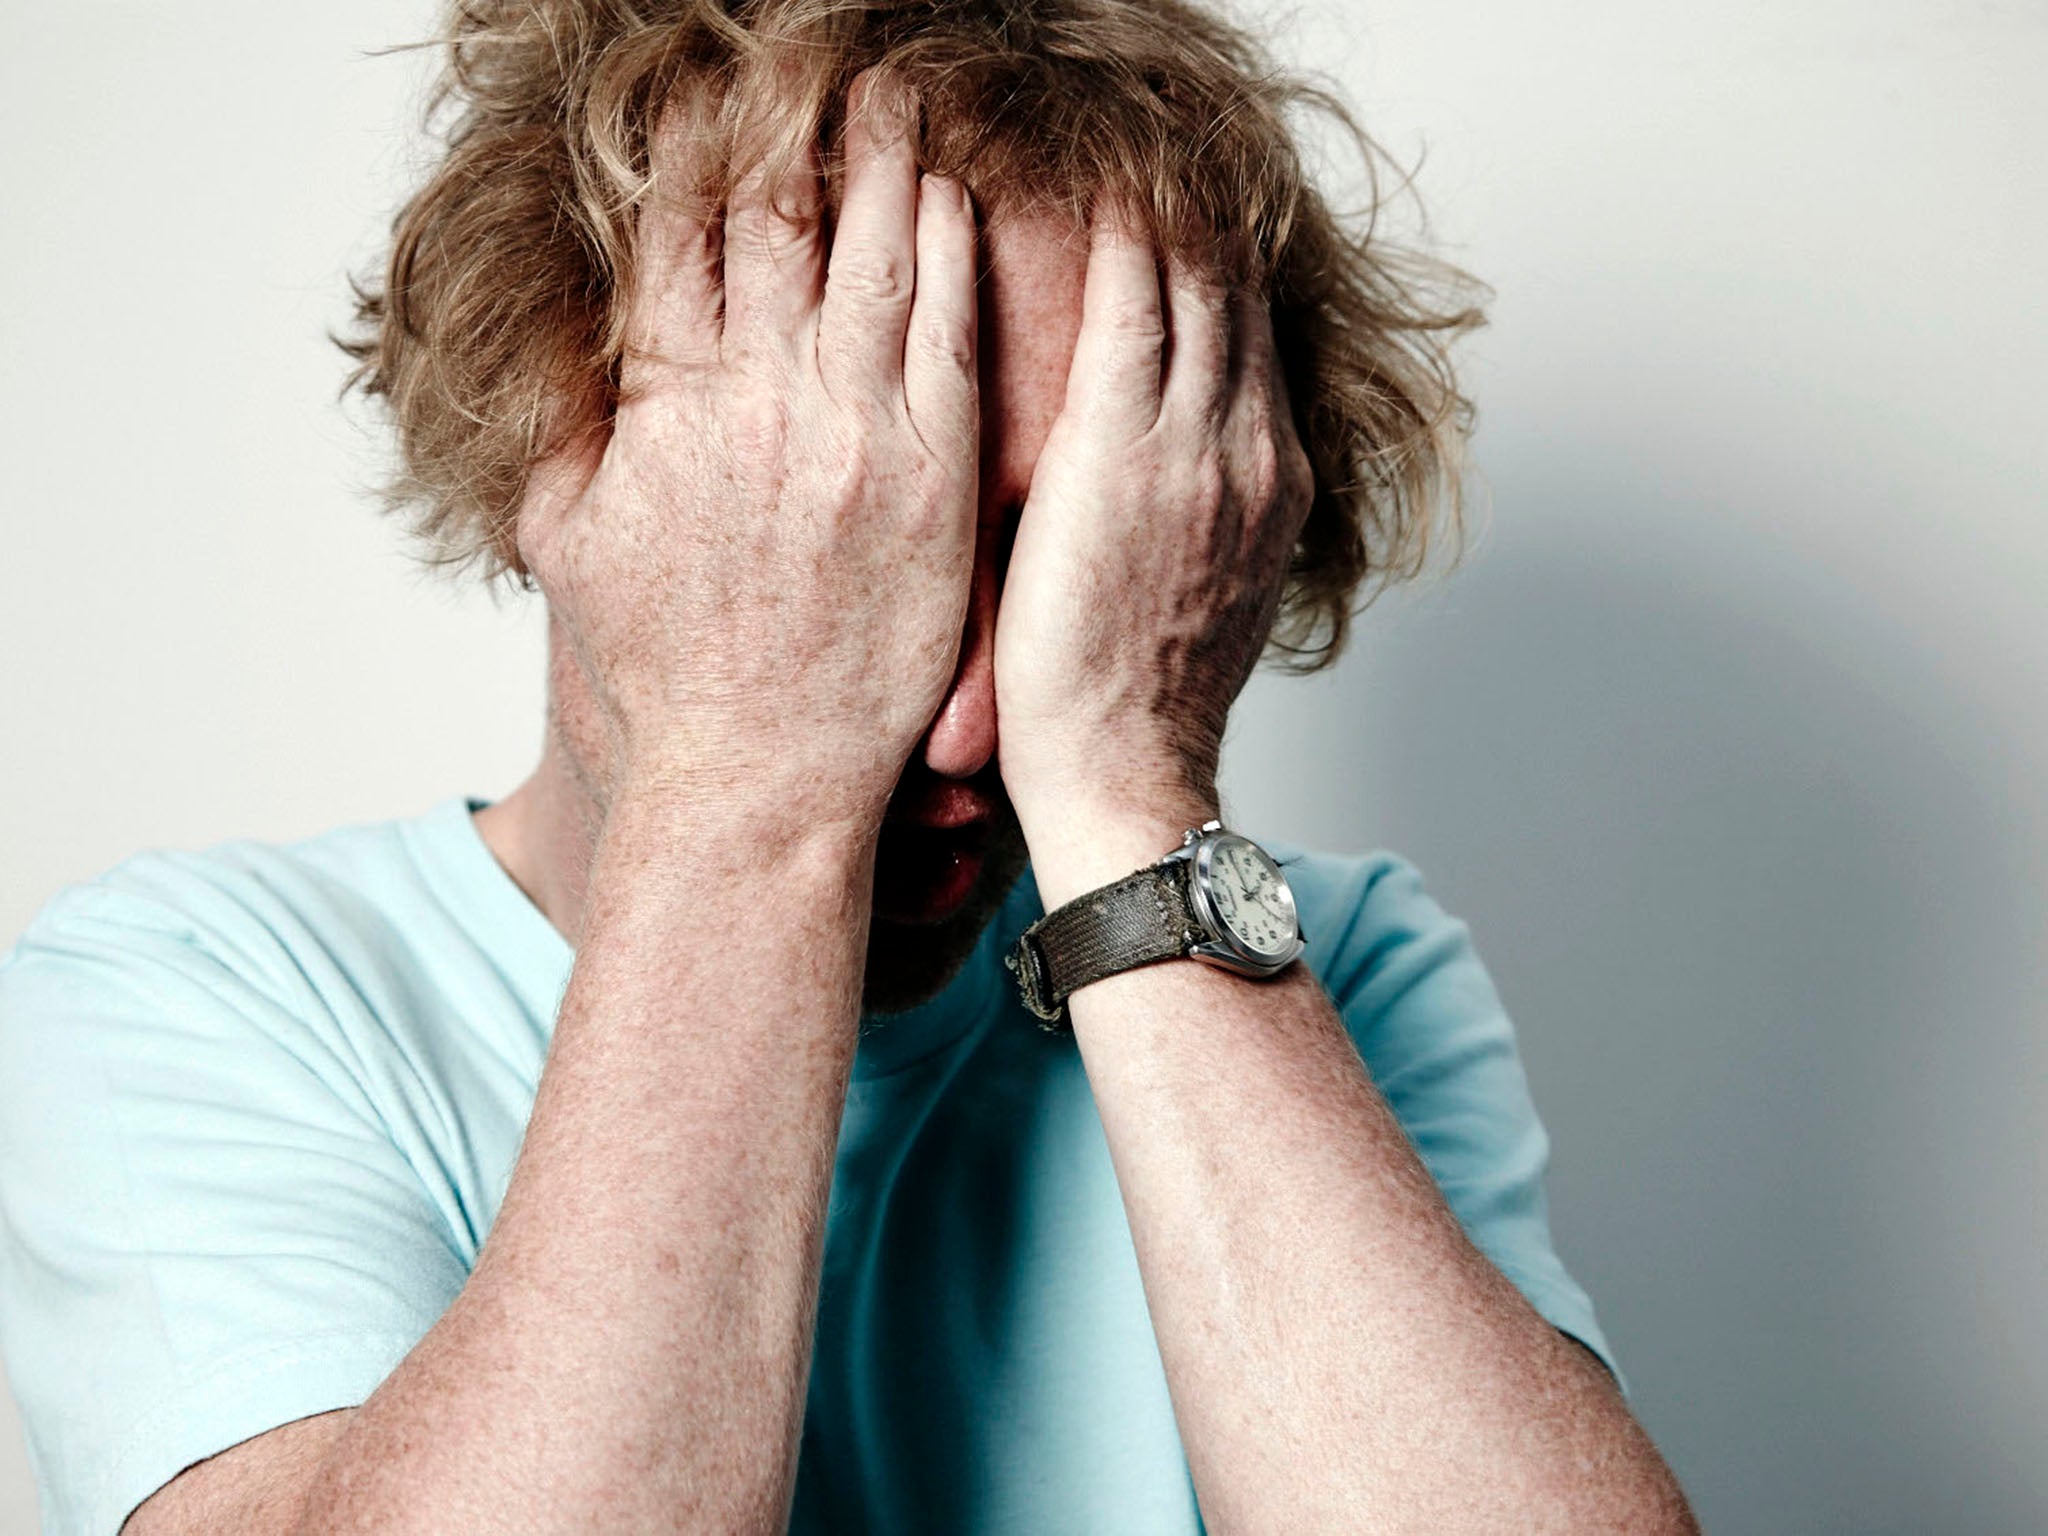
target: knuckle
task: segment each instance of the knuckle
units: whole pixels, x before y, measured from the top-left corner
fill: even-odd
[[[1260,434],[1254,438],[1246,451],[1240,470],[1247,499],[1252,506],[1263,509],[1273,506],[1280,498],[1283,489],[1282,464],[1277,445],[1269,434]]]
[[[1104,386],[1118,391],[1135,390],[1155,391],[1160,385],[1162,337],[1111,333],[1101,351],[1105,373]]]
[[[913,281],[909,263],[898,253],[870,246],[861,246],[837,252],[830,269],[827,287],[843,297],[865,305],[884,306],[907,302],[912,294]]]
[[[924,319],[915,328],[911,343],[920,358],[929,364],[971,376],[975,368],[975,351],[970,327],[964,316],[936,315]]]
[[[1109,335],[1130,346],[1155,346],[1163,343],[1165,337],[1164,320],[1157,304],[1135,299],[1124,299],[1112,303],[1103,314],[1104,329]]]
[[[915,479],[921,493],[944,498],[958,497],[964,484],[971,493],[977,479],[979,433],[971,412],[923,420],[913,417],[909,425],[915,441]]]
[[[733,215],[728,223],[726,241],[729,262],[735,253],[745,262],[772,270],[805,257],[815,236],[813,231],[801,223],[766,210]]]
[[[771,462],[781,456],[789,434],[789,407],[781,390],[763,381],[749,380],[737,385],[729,396],[726,409],[726,425],[730,444],[746,463]]]
[[[816,468],[816,478],[810,482],[817,487],[817,506],[820,513],[834,520],[856,516],[869,500],[877,477],[877,463],[872,445],[864,433],[855,432],[834,443],[831,452],[823,457]]]
[[[902,525],[906,534],[919,547],[936,545],[961,538],[963,531],[971,528],[971,514],[965,510],[966,499],[954,476],[941,469],[920,477],[915,493],[908,498]]]
[[[773,220],[761,209],[734,205],[727,213],[724,236],[728,259],[735,255],[755,258],[771,256],[778,246],[778,221]]]
[[[931,443],[920,457],[917,478],[921,496],[949,508],[964,494],[972,495],[978,478],[974,455],[974,428],[970,425],[960,431]]]

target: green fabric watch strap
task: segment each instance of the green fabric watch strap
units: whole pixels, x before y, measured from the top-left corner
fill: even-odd
[[[1026,1007],[1049,1029],[1059,1031],[1069,1024],[1064,999],[1094,981],[1138,966],[1184,955],[1198,938],[1188,899],[1189,860],[1176,859],[1140,870],[1072,900],[1027,927],[1004,963],[1017,974]]]

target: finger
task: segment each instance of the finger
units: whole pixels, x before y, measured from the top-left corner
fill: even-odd
[[[633,291],[628,304],[626,348],[660,363],[707,363],[716,358],[721,325],[720,231],[703,192],[706,174],[720,148],[714,104],[702,86],[685,81],[664,107],[649,145],[650,185],[640,215]]]
[[[1147,430],[1158,417],[1165,336],[1156,260],[1149,240],[1128,213],[1106,209],[1091,221],[1090,248],[1080,332],[1070,367],[1066,408],[1109,427],[1137,434]]]
[[[736,350],[791,351],[815,313],[822,285],[821,187],[816,144],[808,144],[779,188],[769,188],[762,165],[751,167],[730,194],[724,228],[724,347],[728,353]]]
[[[1235,289],[1229,297],[1229,326],[1226,409],[1255,428],[1270,423],[1288,412],[1284,375],[1275,342],[1269,301],[1256,285],[1247,285]]]
[[[902,391],[913,426],[928,449],[964,464],[970,477],[976,472],[979,419],[976,359],[977,317],[975,235],[971,201],[961,183],[948,177],[922,177],[916,224],[916,284],[902,350]]]
[[[1306,516],[1316,493],[1315,474],[1294,420],[1282,359],[1276,342],[1269,300],[1255,285],[1239,288],[1231,297],[1233,386],[1229,408],[1233,418],[1232,435],[1271,475],[1264,488],[1276,504],[1288,506],[1295,533]]]
[[[1231,385],[1229,369],[1234,323],[1232,296],[1219,269],[1194,255],[1176,254],[1168,259],[1166,289],[1170,323],[1170,351],[1161,408],[1186,414],[1198,421],[1211,422],[1222,418]]]
[[[905,328],[913,302],[919,245],[919,180],[910,130],[914,108],[896,82],[872,67],[856,78],[849,92],[849,114],[844,136],[846,164],[844,195],[833,237],[820,320],[818,351],[820,368],[828,385],[894,401],[902,392]]]

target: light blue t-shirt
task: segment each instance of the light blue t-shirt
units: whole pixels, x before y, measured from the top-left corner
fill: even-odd
[[[42,1492],[46,1536],[113,1536],[130,1510],[184,1467],[290,1419],[362,1402],[454,1300],[478,1256],[512,1170],[573,951],[498,865],[459,796],[417,817],[342,829],[289,846],[237,841],[201,853],[147,852],[55,897],[0,962],[0,1341]],[[1021,1007],[999,956],[1042,908],[1027,872],[957,978],[929,1005],[881,1020],[860,1042],[839,1143],[792,1530],[797,1532],[1196,1533],[1201,1526],[1104,1134],[1072,1037],[1047,1035]],[[1541,1184],[1547,1149],[1502,1005],[1467,936],[1396,854],[1333,857],[1269,843],[1288,864],[1315,970],[1338,1005],[1371,1071],[1471,1237],[1548,1320],[1612,1362],[1591,1307],[1551,1248]]]

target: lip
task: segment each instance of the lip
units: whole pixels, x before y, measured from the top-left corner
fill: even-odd
[[[929,830],[956,830],[992,821],[995,806],[987,796],[965,784],[954,782],[940,782],[926,787],[904,802],[895,812],[884,816],[884,825],[909,825]]]

